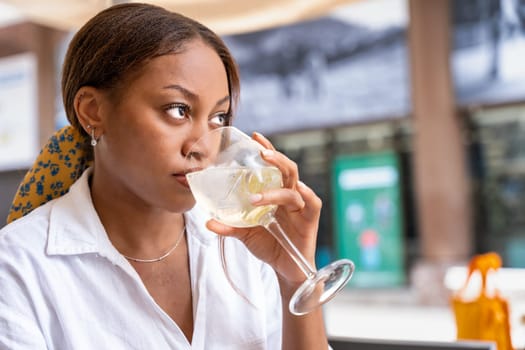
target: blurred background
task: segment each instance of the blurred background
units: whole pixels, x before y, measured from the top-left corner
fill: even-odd
[[[326,307],[326,322],[330,335],[398,339],[453,340],[455,336],[454,320],[449,307],[449,297],[465,277],[461,270],[473,255],[494,250],[501,255],[506,271],[514,273],[500,287],[512,304],[513,341],[517,349],[525,347],[525,257],[525,0],[240,0],[159,0],[149,1],[197,19],[221,34],[240,65],[242,84],[241,102],[234,124],[248,133],[256,130],[268,136],[277,147],[298,163],[302,178],[323,200],[317,260],[320,267],[337,258],[351,258],[358,268],[347,289]],[[127,1],[83,0],[0,0],[0,218],[5,218],[17,186],[43,144],[56,129],[66,125],[59,87],[61,63],[70,38],[86,20],[108,5]]]

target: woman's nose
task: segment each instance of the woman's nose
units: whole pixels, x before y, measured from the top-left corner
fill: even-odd
[[[187,160],[191,162],[195,167],[201,167],[204,165],[200,164],[205,161],[208,156],[210,149],[209,141],[207,135],[210,130],[209,129],[208,123],[193,123],[184,143],[182,149],[183,154]]]

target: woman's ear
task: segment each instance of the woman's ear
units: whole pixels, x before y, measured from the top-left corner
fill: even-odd
[[[103,126],[103,119],[101,115],[102,94],[98,89],[88,86],[84,86],[79,89],[75,95],[74,106],[77,117],[84,130],[89,134],[95,133],[94,137],[97,139],[104,133]]]

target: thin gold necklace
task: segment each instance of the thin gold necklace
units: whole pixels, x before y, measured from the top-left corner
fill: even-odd
[[[136,262],[143,263],[151,263],[160,261],[164,259],[170,255],[177,247],[181,241],[185,231],[185,226],[183,226],[183,228],[174,246],[168,250],[165,254],[157,258],[149,259],[143,259],[135,258],[125,255],[121,253],[126,259]]]

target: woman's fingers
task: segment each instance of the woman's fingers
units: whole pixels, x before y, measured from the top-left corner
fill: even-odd
[[[255,194],[251,196],[250,200],[253,205],[260,206],[269,204],[283,206],[288,212],[297,212],[302,210],[305,208],[306,204],[299,192],[293,190],[282,188],[284,189],[278,189],[268,190],[261,193]]]
[[[252,138],[263,146],[268,149],[275,150],[274,146],[271,143],[268,139],[261,134],[257,132],[255,132],[252,134]]]
[[[299,178],[298,173],[298,168],[296,163],[291,160],[283,154],[275,150],[273,146],[270,141],[260,134],[255,132],[252,136],[254,140],[258,142],[266,148],[266,150],[262,151],[261,154],[264,160],[269,163],[277,167],[280,171],[282,175],[283,181],[283,187],[288,188],[295,189],[295,187]]]
[[[322,200],[316,195],[314,191],[301,181],[299,181],[296,189],[305,203],[305,207],[304,210],[306,215],[310,215],[319,214],[321,210],[322,206]]]
[[[320,212],[322,205],[321,199],[307,186],[299,180],[298,168],[297,164],[281,153],[275,150],[271,142],[262,135],[258,133],[254,132],[252,136],[254,140],[258,142],[267,149],[260,153],[265,161],[275,166],[282,172],[283,184],[284,189],[290,189],[295,191],[287,192],[282,192],[279,190],[266,191],[262,196],[257,196],[253,198],[258,200],[253,202],[254,205],[275,204],[283,206],[289,211],[301,211],[306,215],[316,215]]]
[[[225,225],[213,219],[207,221],[206,224],[207,229],[222,235],[230,235],[231,232],[233,228]]]
[[[239,235],[239,231],[243,230],[242,229],[226,225],[214,219],[212,219],[206,222],[206,228],[220,235],[227,236],[233,236],[235,237]]]

